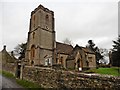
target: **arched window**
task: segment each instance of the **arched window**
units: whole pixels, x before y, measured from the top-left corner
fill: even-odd
[[[33,20],[32,18],[33,22],[33,27],[35,27],[35,15],[33,15]]]
[[[81,67],[80,66],[80,59],[78,59],[77,62],[77,68]]]
[[[49,21],[49,16],[47,14],[45,18],[46,25],[48,25]]]
[[[33,59],[35,56],[35,45],[32,45],[31,48],[31,58]]]
[[[35,32],[33,32],[33,40],[35,37]]]
[[[63,57],[60,57],[60,64],[63,65]]]

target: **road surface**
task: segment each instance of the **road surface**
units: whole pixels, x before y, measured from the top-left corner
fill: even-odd
[[[0,74],[0,90],[3,89],[4,90],[5,87],[7,89],[7,88],[11,88],[11,90],[13,90],[14,88],[18,88],[19,90],[20,88],[22,89],[23,87],[17,84],[15,80],[12,79],[10,79],[3,76]],[[9,90],[10,90],[10,89]]]

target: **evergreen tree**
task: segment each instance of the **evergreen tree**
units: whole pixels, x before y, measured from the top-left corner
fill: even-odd
[[[25,58],[25,54],[27,43],[21,43],[23,44],[19,44],[13,49],[15,49],[14,52],[17,53],[15,54],[19,56],[18,59],[22,60],[20,59]]]
[[[69,38],[66,38],[62,41],[66,44],[74,46],[73,45],[73,43]]]
[[[119,35],[117,40],[112,42],[114,43],[113,47],[112,58],[112,65],[115,66],[120,66],[120,35]]]
[[[87,47],[94,52],[95,52],[96,60],[97,65],[99,65],[99,60],[103,58],[103,57],[100,53],[100,51],[98,47],[96,46],[95,45],[93,41],[94,40],[89,40],[88,42],[88,46]]]

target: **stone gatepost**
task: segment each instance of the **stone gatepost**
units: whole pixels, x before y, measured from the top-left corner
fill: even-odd
[[[14,68],[15,72],[15,77],[19,76],[18,75],[18,71],[17,73],[18,67],[18,61],[15,61],[15,70]]]
[[[24,59],[22,59],[21,64],[20,73],[21,71],[20,75],[20,79],[23,79],[23,71],[25,64]]]

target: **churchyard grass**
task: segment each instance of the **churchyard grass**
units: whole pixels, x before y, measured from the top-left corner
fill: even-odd
[[[85,71],[87,73],[94,73],[103,74],[116,76],[120,76],[120,69],[117,67],[112,67],[110,68],[101,68],[89,70]]]

